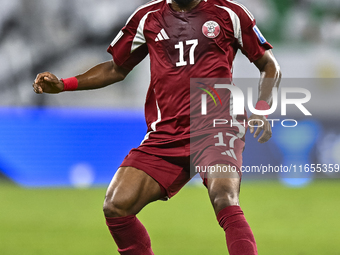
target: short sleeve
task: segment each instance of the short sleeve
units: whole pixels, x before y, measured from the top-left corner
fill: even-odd
[[[243,15],[240,15],[241,30],[242,36],[242,40],[238,42],[240,49],[245,56],[252,62],[256,61],[264,55],[265,51],[273,48],[271,44],[269,44],[257,26],[254,17],[249,13],[243,13]]]
[[[148,55],[148,50],[143,33],[143,31],[140,31],[140,21],[138,13],[131,16],[126,24],[111,43],[107,50],[112,56],[114,61],[117,65],[129,70],[131,70],[139,63]]]

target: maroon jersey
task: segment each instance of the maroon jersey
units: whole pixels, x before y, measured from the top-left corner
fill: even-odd
[[[203,0],[193,9],[187,12],[175,12],[170,5],[172,0],[154,0],[138,8],[108,48],[108,52],[111,53],[116,64],[130,70],[149,54],[151,65],[151,81],[145,104],[145,115],[148,129],[147,134],[140,148],[151,153],[160,153],[155,147],[178,148],[164,156],[179,156],[188,154],[189,148],[187,142],[190,136],[190,78],[231,78],[233,61],[238,49],[252,62],[263,56],[265,50],[273,48],[266,41],[256,26],[255,20],[251,13],[242,5],[234,1],[228,0]],[[229,103],[224,105],[228,105],[225,110],[229,113]]]

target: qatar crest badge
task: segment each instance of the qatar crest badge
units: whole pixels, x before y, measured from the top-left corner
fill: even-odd
[[[220,33],[220,27],[218,23],[214,21],[208,21],[206,22],[205,22],[202,28],[202,31],[205,36],[209,38],[216,38]]]

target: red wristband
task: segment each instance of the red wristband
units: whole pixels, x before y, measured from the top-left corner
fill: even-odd
[[[64,87],[63,91],[73,91],[77,89],[78,85],[78,81],[76,77],[70,77],[72,78],[62,79],[60,80],[64,83]]]
[[[265,101],[263,100],[259,100],[261,101],[258,101],[255,107],[255,109],[260,110],[269,110],[270,108],[269,104]],[[266,118],[268,118],[268,115],[265,115]]]

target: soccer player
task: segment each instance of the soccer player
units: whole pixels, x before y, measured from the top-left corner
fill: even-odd
[[[239,193],[241,178],[242,152],[244,148],[244,136],[247,125],[224,128],[218,135],[200,128],[201,123],[194,118],[190,121],[190,82],[193,78],[212,79],[230,79],[232,75],[232,64],[238,48],[259,69],[261,77],[259,87],[259,93],[256,110],[269,110],[272,100],[272,89],[278,85],[281,75],[279,66],[271,51],[272,47],[262,35],[255,23],[254,17],[243,5],[231,0],[153,0],[137,9],[132,15],[108,48],[108,52],[113,56],[113,60],[98,65],[83,74],[65,79],[59,79],[49,72],[39,73],[33,84],[35,93],[57,93],[65,91],[98,89],[123,80],[134,67],[149,54],[151,62],[151,81],[145,104],[145,114],[148,130],[144,140],[138,148],[132,149],[123,161],[108,187],[103,208],[108,228],[118,247],[119,252],[124,255],[153,254],[148,233],[136,216],[141,209],[149,203],[158,200],[165,200],[175,195],[190,179],[190,165],[201,165],[232,168],[238,170],[219,173],[208,171],[200,174],[206,187],[218,221],[225,232],[228,250],[231,255],[257,254],[255,239],[239,205]],[[253,120],[250,130],[261,144],[271,137],[271,127],[265,116],[253,114],[248,120]],[[240,121],[247,119],[246,114],[234,116],[230,113],[229,102],[222,108],[226,119]],[[190,138],[190,124],[196,125]],[[256,128],[252,127],[256,124],[264,123]],[[226,98],[230,101],[230,92]]]

